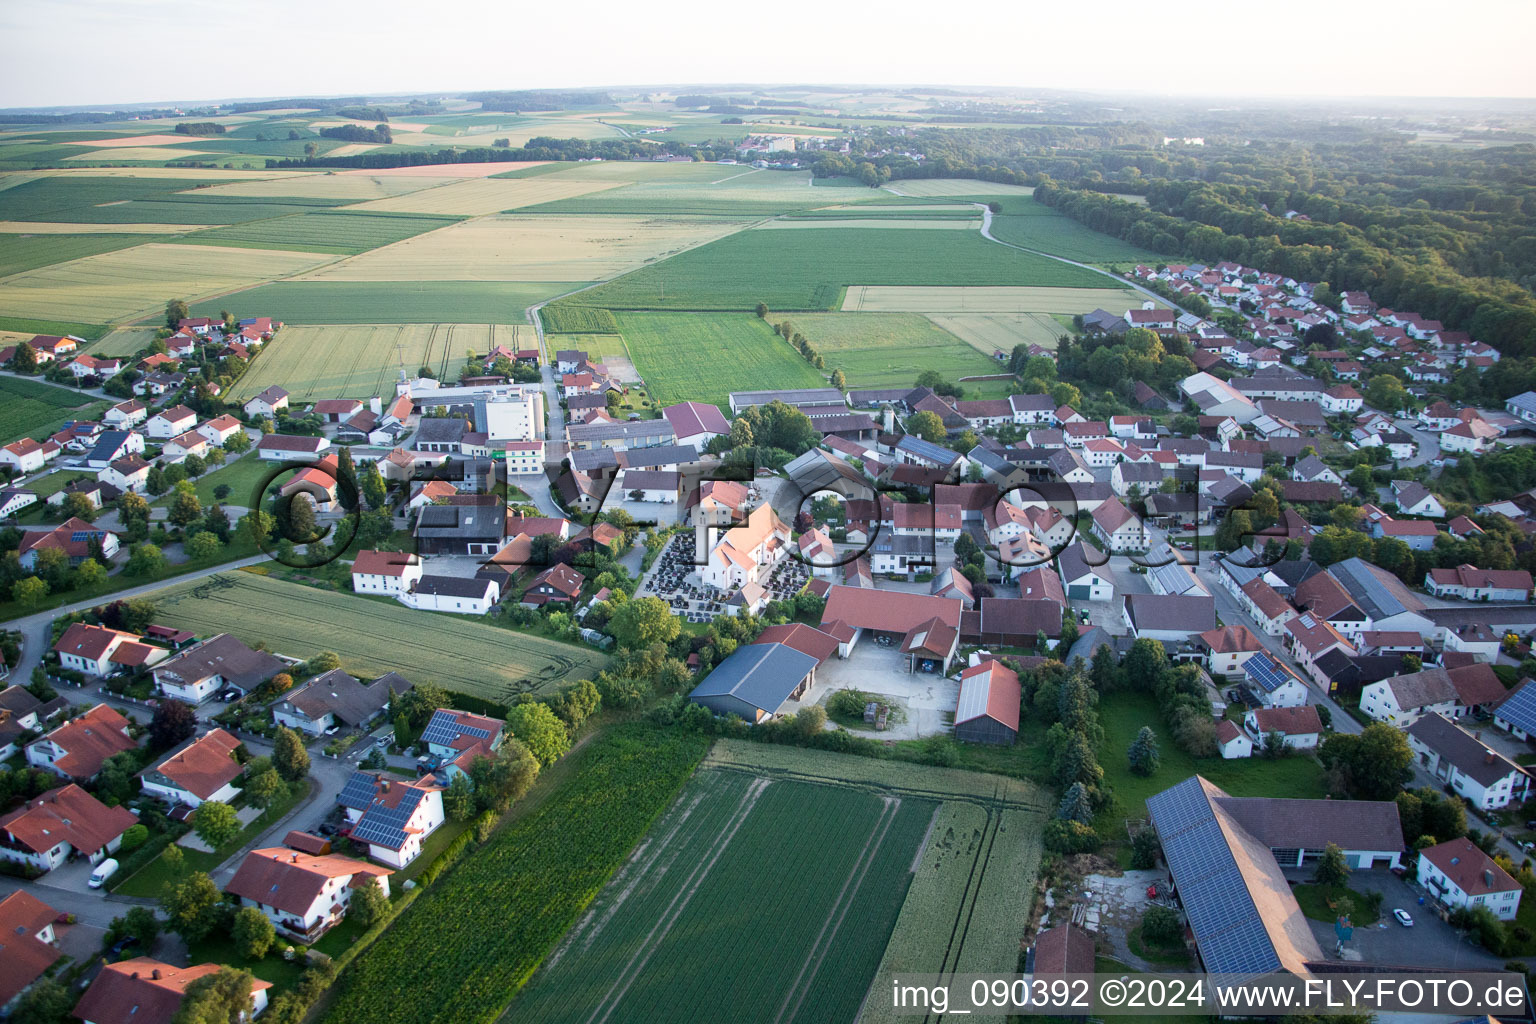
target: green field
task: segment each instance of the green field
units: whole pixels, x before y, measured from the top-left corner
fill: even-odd
[[[581,287],[583,283],[435,282],[302,282],[280,282],[259,286],[194,305],[193,316],[216,316],[221,309],[265,315],[290,323],[311,324],[439,323],[447,320],[470,323],[526,323],[526,307]]]
[[[637,722],[610,728],[548,770],[527,800],[543,799],[535,809],[503,828],[431,886],[339,977],[334,1001],[318,1018],[322,1024],[374,1024],[385,1019],[419,1024],[487,1024],[497,1018],[564,933],[575,922],[669,804],[708,748],[707,737]]]
[[[131,356],[152,342],[158,329],[151,327],[118,328],[79,350],[97,356]]]
[[[35,269],[57,263],[125,248],[146,242],[167,240],[157,236],[129,234],[39,234],[35,235],[13,234],[0,234],[0,277]]]
[[[991,233],[1003,241],[1082,262],[1099,263],[1117,263],[1155,262],[1160,258],[1157,253],[1093,230],[1027,196],[1009,196],[1000,200],[1004,211],[992,218]]]
[[[354,213],[339,211],[315,211],[217,228],[186,236],[181,240],[191,244],[226,245],[287,250],[300,250],[345,255],[357,254],[454,223],[460,218],[446,216]]]
[[[691,164],[666,164],[644,169],[643,180],[618,187],[528,208],[525,212],[550,213],[672,215],[695,215],[758,218],[811,209],[828,204],[828,196],[808,187],[809,173],[754,169],[739,165]],[[602,167],[598,165],[585,165],[571,173],[571,178],[607,176],[607,168],[587,172],[586,167]],[[857,201],[861,196],[837,195],[837,202]],[[635,181],[628,173],[623,180]],[[634,168],[621,166],[626,173]]]
[[[819,313],[794,315],[787,317],[824,357],[828,371],[841,367],[850,387],[891,387],[914,384],[919,374],[932,368],[952,381],[964,376],[993,374],[1007,370],[986,355],[937,326],[920,314],[892,313]]]
[[[851,285],[918,286],[1016,286],[1101,287],[1105,281],[1100,274],[995,244],[970,231],[934,231],[895,228],[843,229],[830,227],[822,230],[743,231],[633,272],[566,300],[571,305],[632,309],[748,310],[765,301],[772,310],[831,310],[839,303],[842,288]]]
[[[8,444],[26,436],[40,441],[58,430],[64,421],[87,418],[96,409],[105,409],[105,405],[86,394],[36,381],[0,375],[0,444]]]
[[[550,957],[546,967],[508,1012],[508,1019],[574,1024],[608,1016],[627,1021],[684,1022],[716,1019],[725,1005],[736,1024],[831,1024],[854,1021],[911,881],[910,868],[936,809],[935,802],[911,797],[884,798],[872,792],[796,781],[775,781],[739,772],[703,771],[685,789],[674,808],[652,831],[653,840],[615,877],[593,908]]]
[[[114,216],[93,216],[91,211],[110,211],[120,208],[103,204],[120,204],[126,201],[151,200],[208,183],[186,178],[85,177],[51,176],[36,179],[0,191],[0,220],[22,220],[76,222],[98,220],[132,223],[135,219],[119,220]],[[144,222],[157,222],[155,218],[149,218]],[[178,223],[172,217],[166,223]]]
[[[203,635],[229,631],[247,643],[263,642],[273,651],[305,659],[325,649],[336,652],[348,672],[373,677],[394,669],[413,682],[428,682],[505,704],[523,692],[551,692],[563,684],[595,675],[606,663],[606,657],[590,648],[564,644],[492,626],[472,618],[447,614],[429,615],[395,604],[270,579],[254,573],[235,571],[153,592],[148,598],[158,603],[159,620]]]
[[[540,314],[545,330],[551,333],[606,334],[618,333],[618,324],[612,312],[608,309],[575,306],[564,304],[554,304],[541,309]]]
[[[731,391],[785,388],[826,387],[826,378],[783,340],[775,336],[767,323],[751,314],[621,313],[618,318],[620,329],[638,371],[655,399],[663,405],[684,401],[695,401],[727,407]]]

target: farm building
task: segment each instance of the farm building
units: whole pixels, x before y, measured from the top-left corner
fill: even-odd
[[[721,716],[736,715],[746,721],[755,724],[795,710],[785,705],[800,698],[813,685],[818,659],[784,643],[744,645],[717,665],[705,680],[690,693],[690,700]]]
[[[960,691],[954,716],[954,736],[957,741],[1005,745],[1012,745],[1017,739],[1020,710],[1020,683],[1016,673],[995,660],[988,659],[961,672]]]

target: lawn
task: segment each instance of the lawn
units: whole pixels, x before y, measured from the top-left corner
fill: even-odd
[[[274,471],[276,464],[260,459],[254,450],[237,458],[233,458],[217,469],[203,475],[194,481],[197,496],[204,506],[219,503],[247,508],[252,507],[252,498],[257,487],[261,486]],[[228,485],[232,490],[223,500],[215,496],[214,490],[221,485]],[[157,505],[168,505],[172,491],[152,502]]]
[[[362,214],[345,211],[321,210],[215,228],[186,236],[181,240],[189,244],[233,246],[267,249],[298,250],[344,255],[356,254],[456,223],[456,218],[419,215]]]
[[[968,375],[989,375],[1007,370],[997,362],[920,315],[897,313],[821,313],[792,315],[792,323],[824,357],[828,369],[842,368],[850,387],[894,387],[914,384],[918,375],[927,370],[936,370],[951,382]]]
[[[203,635],[228,631],[248,643],[265,642],[270,650],[305,659],[326,649],[337,653],[348,672],[374,677],[394,669],[413,682],[429,682],[508,705],[521,693],[548,693],[571,681],[596,675],[608,658],[589,647],[561,643],[506,629],[466,616],[421,613],[397,604],[270,579],[252,572],[227,572],[151,593],[160,608],[159,620]]]
[[[284,281],[261,286],[193,305],[193,315],[217,315],[221,309],[248,310],[296,324],[433,324],[443,322],[445,317],[464,323],[526,323],[527,307],[584,286],[584,282],[549,282],[527,283],[471,281],[389,282],[358,282]]]
[[[1105,281],[1099,274],[991,243],[973,231],[827,228],[818,230],[744,231],[636,271],[573,298],[572,304],[624,309],[750,309],[765,301],[772,310],[830,310],[837,307],[844,286],[1046,286],[1099,288]]]
[[[772,331],[768,324],[752,314],[620,313],[620,329],[638,371],[654,398],[663,405],[684,401],[695,401],[727,407],[729,392],[762,389],[826,387],[826,377]]]
[[[1370,905],[1365,895],[1352,889],[1311,884],[1299,884],[1291,888],[1305,916],[1314,920],[1333,923],[1338,915],[1333,906],[1339,898],[1347,898],[1352,904],[1351,922],[1356,927],[1370,927],[1377,923],[1378,915],[1370,910]]]
[[[1320,799],[1325,798],[1324,771],[1317,759],[1302,754],[1271,760],[1260,757],[1246,759],[1192,758],[1172,741],[1155,696],[1141,691],[1119,691],[1103,696],[1097,708],[1106,738],[1098,753],[1107,786],[1115,796],[1095,822],[1101,834],[1109,838],[1121,836],[1125,819],[1146,819],[1146,799],[1194,774],[1200,774],[1231,795],[1240,797],[1273,796]],[[1142,725],[1150,726],[1157,735],[1160,753],[1160,768],[1150,777],[1137,776],[1129,771],[1126,752]]]
[[[42,440],[59,429],[64,421],[90,418],[95,409],[106,407],[90,395],[38,381],[0,375],[0,444],[7,444],[24,437]]]

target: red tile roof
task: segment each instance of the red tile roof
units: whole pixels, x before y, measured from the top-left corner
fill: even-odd
[[[225,889],[232,894],[296,915],[307,913],[329,879],[351,876],[350,886],[356,887],[362,876],[383,877],[394,873],[366,862],[334,854],[315,856],[280,847],[255,850],[247,855]]]
[[[75,850],[93,855],[137,822],[137,818],[124,807],[108,808],[78,786],[72,783],[33,799],[0,819],[0,830],[8,834],[14,842],[36,853],[48,852],[61,842],[68,842]]]
[[[150,769],[166,777],[178,787],[206,800],[240,775],[244,768],[233,758],[234,751],[241,745],[237,738],[222,729],[214,729],[179,752]]]
[[[1520,890],[1521,886],[1491,858],[1464,836],[1422,850],[1420,854],[1469,896]]]
[[[766,627],[754,642],[758,644],[779,643],[816,658],[819,664],[835,654],[839,645],[839,638],[803,623],[790,623]]]
[[[835,586],[829,591],[822,619],[823,626],[840,622],[851,628],[866,628],[883,632],[903,634],[934,617],[938,617],[944,624],[958,628],[962,601],[958,598],[948,598],[846,586]]]
[[[1016,731],[1019,724],[1021,688],[1017,673],[996,661],[989,659],[963,670],[960,677],[961,694],[956,707],[967,705],[965,690],[969,687],[984,687],[986,692],[985,711],[964,719],[956,718],[955,724],[959,725],[983,714]]]
[[[73,1011],[75,1016],[95,1024],[168,1024],[180,1008],[188,986],[197,979],[219,972],[220,965],[211,963],[188,967],[176,967],[145,956],[105,965]],[[252,993],[273,987],[270,982],[252,979]]]
[[[420,564],[417,556],[410,553],[364,549],[357,552],[352,568],[354,574],[380,575],[395,577],[402,576],[407,567]]]
[[[89,778],[99,772],[105,760],[112,755],[135,748],[137,743],[127,735],[129,723],[121,714],[104,704],[98,704],[80,716],[59,726],[37,742],[49,741],[63,750],[65,754],[53,762],[60,772],[75,778]]]
[[[1277,731],[1285,735],[1299,735],[1316,734],[1322,731],[1322,721],[1314,705],[1304,705],[1295,707],[1256,708],[1251,713],[1254,717],[1255,727],[1262,733]]]
[[[17,891],[0,900],[0,1006],[4,1006],[25,988],[37,980],[61,954],[37,937],[37,933],[52,923],[58,912],[27,892]]]

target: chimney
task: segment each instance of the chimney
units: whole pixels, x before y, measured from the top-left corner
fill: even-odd
[[[1490,887],[1494,884],[1494,875],[1492,869],[1484,869],[1483,876],[1485,884]]]
[[[296,852],[291,855],[290,863],[297,863],[297,854]]]
[[[157,968],[152,971],[151,976],[151,980],[161,980],[161,971]]]
[[[376,415],[382,414],[382,401],[380,396],[374,396],[369,401],[369,410]]]

